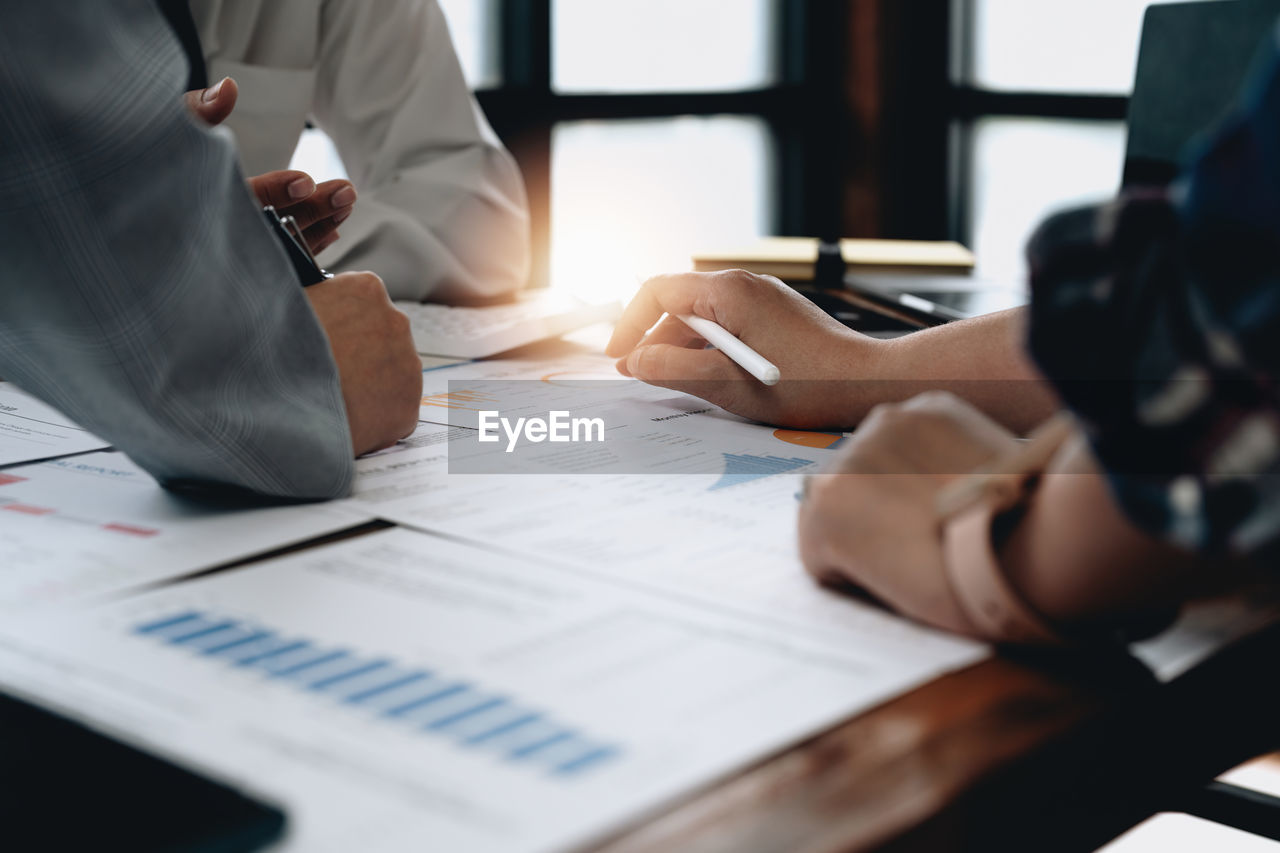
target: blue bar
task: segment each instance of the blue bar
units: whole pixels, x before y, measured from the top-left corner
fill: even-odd
[[[490,710],[478,715],[474,715],[461,723],[450,728],[450,734],[461,740],[467,740],[475,736],[487,733],[497,728],[508,724],[517,719],[527,717],[533,713],[531,709],[509,702],[499,708]]]
[[[189,650],[205,653],[211,647],[216,647],[229,644],[241,639],[252,636],[258,632],[252,626],[238,625],[233,628],[229,634],[225,632],[215,632],[208,636],[185,642],[184,644]]]
[[[528,757],[543,749],[570,739],[574,737],[574,732],[566,730],[547,738],[533,742],[534,743],[512,750],[508,755],[509,759],[516,760]]]
[[[546,767],[549,772],[555,767],[573,760],[598,747],[600,743],[581,737],[573,737],[536,750],[536,754],[530,759],[532,763]]]
[[[345,672],[323,678],[308,685],[308,689],[318,691],[323,690],[331,686],[369,672],[387,668],[390,664],[385,659],[361,665]]]
[[[215,624],[215,620],[203,615],[200,615],[191,620],[182,620],[165,627],[157,627],[144,636],[160,641],[166,641],[176,636],[190,633],[202,626],[207,627]]]
[[[254,665],[264,660],[283,654],[290,653],[299,649],[311,645],[304,641],[286,642],[282,645],[264,652],[256,652],[246,657],[234,660],[235,666],[246,667]]]
[[[229,642],[224,642],[203,650],[202,654],[209,656],[214,656],[235,649],[242,647],[248,643],[257,642],[274,636],[271,632],[265,631],[257,631],[246,636]]]
[[[501,752],[505,752],[528,745],[562,731],[563,727],[551,720],[544,717],[529,724],[498,735],[486,741],[485,747]]]
[[[270,671],[270,678],[286,678],[318,665],[331,662],[349,656],[347,651],[335,651],[326,653],[318,657],[280,669]]]
[[[235,627],[237,623],[233,621],[226,621],[202,628],[190,633],[182,634],[168,638],[168,642],[172,644],[181,644],[194,639],[211,634],[220,632]]]
[[[254,665],[269,674],[281,669],[284,669],[304,660],[310,660],[315,655],[323,651],[308,641],[298,641],[291,650],[278,652],[265,657]]]
[[[406,676],[398,678],[381,685],[375,686],[347,696],[344,701],[349,704],[356,704],[377,696],[386,694],[429,677],[429,672],[417,672]]]
[[[401,717],[411,711],[448,697],[469,691],[469,686],[464,684],[456,684],[449,687],[440,689],[412,701],[385,711],[382,715],[390,717]]]
[[[602,762],[619,754],[620,750],[610,745],[592,750],[581,756],[559,765],[552,771],[558,775],[572,775],[580,772],[595,764]]]
[[[341,653],[327,660],[319,661],[296,670],[290,672],[276,671],[271,677],[291,680],[296,679],[301,682],[317,681],[346,672],[352,669],[369,663],[369,659],[362,659],[348,652],[339,649]],[[299,689],[304,687],[300,684]]]
[[[493,698],[491,694],[486,694],[474,689],[469,689],[455,692],[451,695],[440,698],[430,703],[424,708],[415,708],[405,714],[404,718],[412,724],[425,726],[431,722],[464,710]]]
[[[441,730],[477,714],[483,713],[507,704],[507,700],[500,698],[495,698],[480,703],[469,708],[464,709],[427,723],[425,727],[431,730]]]
[[[134,628],[134,632],[140,634],[145,634],[150,633],[195,619],[200,617],[202,613],[195,611],[191,611],[174,617],[169,617],[155,622],[145,623]]]
[[[542,719],[543,715],[539,713],[530,713],[505,722],[499,725],[465,739],[464,743],[471,745],[476,745],[516,730],[535,721]]]
[[[320,647],[307,640],[286,640],[274,632],[235,620],[222,620],[195,610],[136,625],[132,631],[240,667],[256,667],[273,679],[296,679],[295,686],[315,693],[328,692],[343,704],[360,706],[366,714],[382,716],[445,735],[458,747],[480,747],[490,754],[564,777],[581,775],[622,754],[620,747],[589,742],[585,737],[546,718],[543,713],[521,709],[510,698],[498,697],[463,681],[448,682],[427,670],[409,670],[387,658],[363,659],[347,650]],[[765,468],[775,460],[751,460]]]
[[[383,666],[355,675],[349,679],[345,679],[333,687],[326,687],[321,691],[332,696],[334,700],[346,703],[347,697],[359,694],[372,689],[384,686],[393,681],[398,681],[412,671],[393,662],[384,662]]]

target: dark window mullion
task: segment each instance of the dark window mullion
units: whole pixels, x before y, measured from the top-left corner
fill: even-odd
[[[993,91],[961,85],[952,87],[950,111],[953,118],[964,120],[995,116],[1077,119],[1108,121],[1124,120],[1127,115],[1129,100],[1126,96],[1067,93]]]
[[[977,121],[988,118],[1068,119],[1106,122],[1125,121],[1130,102],[1127,96],[1080,93],[1024,92],[997,91],[981,88],[975,79],[976,51],[974,0],[953,0],[954,51],[951,86],[947,111],[952,126],[951,191],[951,229],[956,238],[972,242],[975,156],[974,127]]]
[[[845,52],[849,22],[848,4],[811,0],[788,0],[779,4],[777,63],[782,102],[779,108],[764,115],[771,125],[777,148],[775,195],[776,201],[776,227],[780,234],[818,236],[830,239],[841,237],[843,205],[843,161],[850,144],[848,117],[844,102]]]
[[[546,287],[549,283],[550,272],[551,166],[553,124],[547,106],[552,100],[551,75],[552,49],[551,24],[551,0],[499,0],[500,42],[499,47],[501,82],[497,89],[478,93],[478,97],[489,119],[516,159],[523,173],[529,200],[533,251],[531,277],[532,287]]]

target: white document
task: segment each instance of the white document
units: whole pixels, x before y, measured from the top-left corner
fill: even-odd
[[[358,525],[371,517],[335,503],[242,509],[218,507],[179,497],[161,488],[156,481],[120,453],[95,453],[0,471],[0,607],[25,607],[81,601],[206,569]]]
[[[0,680],[11,690],[40,699],[285,805],[289,815],[288,851],[543,851],[583,845],[691,791],[984,654],[980,647],[924,631],[881,631],[871,622],[839,641],[557,569],[405,530],[393,530],[148,593],[55,622],[0,626]]]
[[[1167,682],[1174,680],[1233,644],[1280,620],[1280,603],[1274,593],[1252,590],[1245,593],[1196,602],[1186,605],[1178,620],[1170,629],[1155,637],[1132,646],[1133,655],[1147,665],[1160,681]]]
[[[551,360],[517,359],[477,361],[424,373],[424,385],[419,420],[476,428],[480,410],[496,410],[507,416],[545,414],[556,409],[571,409],[580,414],[605,409],[621,403],[667,399],[683,395],[623,377],[614,369],[614,360],[594,353],[579,353]]]
[[[73,423],[58,411],[21,391],[12,383],[0,382],[0,467],[102,449],[110,444]]]
[[[609,444],[541,445],[530,453],[506,454],[502,445],[478,446],[471,431],[455,430],[452,441],[410,455],[388,456],[360,471],[354,503],[363,510],[406,526],[443,533],[638,586],[687,596],[800,630],[822,630],[842,642],[856,641],[871,620],[880,631],[915,631],[865,605],[820,590],[805,574],[799,560],[794,531],[802,474],[817,472],[834,454],[842,436],[781,430],[749,423],[694,398],[634,382],[600,382],[609,361],[590,355],[553,362],[481,362],[437,372],[428,379],[424,416],[474,426],[477,401],[509,413],[532,412],[554,405],[587,412],[595,402],[609,421]],[[468,392],[487,393],[493,381],[531,378],[547,380],[514,386],[510,398],[478,401]],[[468,470],[513,471],[508,474],[458,474],[460,459]]]

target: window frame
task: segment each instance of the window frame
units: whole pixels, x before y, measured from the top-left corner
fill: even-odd
[[[742,116],[762,119],[770,131],[775,159],[770,196],[775,200],[772,227],[777,234],[837,237],[841,232],[844,197],[840,176],[850,137],[844,89],[844,59],[849,43],[849,3],[826,0],[775,0],[774,47],[778,73],[773,84],[743,91],[672,93],[562,93],[552,86],[552,0],[497,0],[498,30],[498,84],[479,88],[475,95],[495,131],[513,153],[523,172],[529,197],[533,243],[532,287],[548,286],[550,273],[552,137],[556,125],[572,121],[671,118],[683,116]]]
[[[993,118],[1023,118],[1053,120],[1076,120],[1112,124],[1127,121],[1130,101],[1129,95],[1076,92],[1010,91],[986,89],[975,83],[976,38],[975,34],[976,0],[950,0],[948,23],[950,31],[950,52],[945,109],[948,127],[946,144],[949,150],[946,201],[949,236],[971,246],[974,234],[972,207],[974,198],[975,128],[980,120]]]

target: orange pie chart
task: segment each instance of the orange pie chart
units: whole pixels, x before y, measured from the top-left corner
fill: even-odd
[[[775,438],[786,443],[809,448],[822,449],[832,449],[844,439],[843,434],[837,433],[799,431],[785,430],[777,430],[772,434]]]

